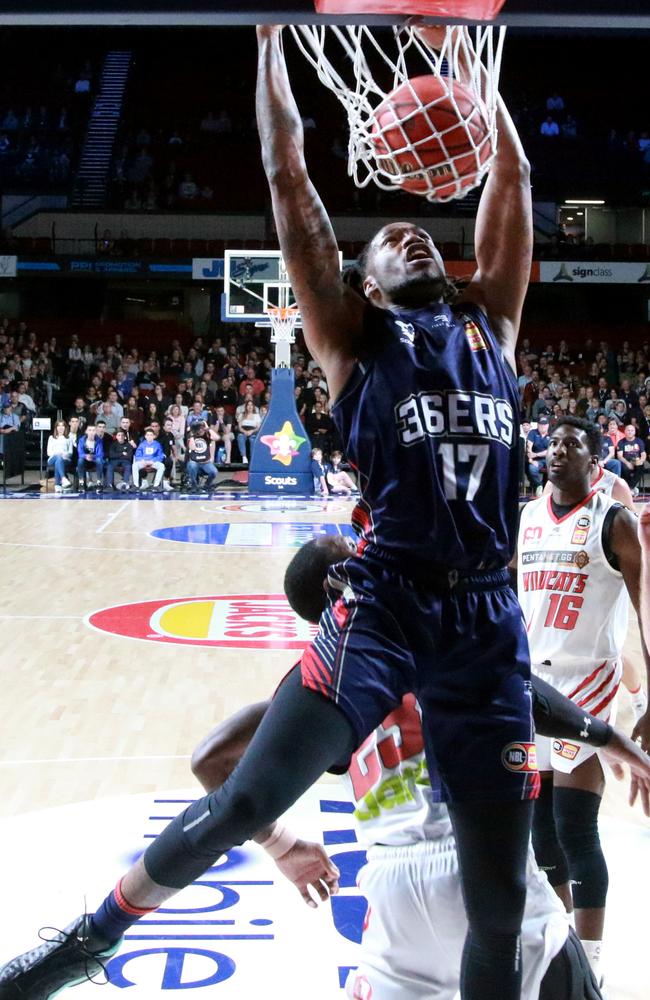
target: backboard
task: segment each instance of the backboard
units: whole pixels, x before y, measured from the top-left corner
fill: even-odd
[[[224,289],[221,314],[222,322],[250,322],[270,327],[267,311],[268,306],[283,307],[292,307],[296,305],[280,250],[226,250],[224,256]],[[339,250],[339,261],[342,269],[344,257]]]

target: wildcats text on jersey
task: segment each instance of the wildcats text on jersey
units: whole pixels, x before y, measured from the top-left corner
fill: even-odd
[[[509,447],[513,444],[515,420],[512,405],[506,400],[479,392],[451,390],[442,392],[432,391],[422,392],[410,396],[396,404],[394,411],[401,442],[408,446],[421,441],[426,437],[439,437],[467,436],[495,441]]]
[[[583,593],[588,579],[588,575],[581,573],[570,572],[561,570],[536,570],[523,573],[524,592],[533,591],[550,590],[576,594]]]

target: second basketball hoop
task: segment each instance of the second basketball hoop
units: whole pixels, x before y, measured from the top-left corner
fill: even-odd
[[[349,124],[348,171],[360,188],[372,181],[382,189],[408,191],[438,202],[461,197],[482,182],[495,156],[497,139],[496,114],[498,80],[505,29],[490,26],[464,27],[432,27],[409,25],[380,30],[365,26],[291,26],[295,40],[325,86],[334,93],[346,110]]]

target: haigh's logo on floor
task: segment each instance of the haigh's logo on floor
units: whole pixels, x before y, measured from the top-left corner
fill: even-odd
[[[237,594],[163,599],[115,606],[94,612],[85,618],[86,624],[97,630],[119,636],[162,644],[194,645],[213,647],[280,649],[303,649],[316,634],[317,627],[297,617],[283,595],[241,595]]]

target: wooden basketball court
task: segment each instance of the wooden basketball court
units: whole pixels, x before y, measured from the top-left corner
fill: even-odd
[[[32,499],[5,499],[0,505],[1,594],[3,739],[0,760],[0,824],[12,818],[30,829],[30,814],[38,814],[39,867],[48,873],[22,887],[29,899],[15,944],[30,946],[40,925],[74,917],[76,910],[53,914],[41,904],[62,881],[81,900],[85,867],[64,869],[60,851],[48,843],[48,813],[59,815],[61,806],[94,802],[101,832],[89,820],[82,832],[86,853],[110,836],[120,837],[120,810],[101,813],[108,801],[194,787],[188,760],[195,744],[215,723],[250,701],[265,699],[297,657],[306,637],[279,602],[284,570],[297,545],[314,530],[347,531],[352,501],[252,500],[246,497],[183,500],[66,498],[51,496]],[[609,996],[618,1000],[640,1000],[648,996],[648,975],[641,939],[642,909],[650,891],[647,863],[640,864],[650,842],[650,824],[625,804],[625,790],[612,782],[605,801],[603,826],[610,869],[611,895],[606,936]],[[4,884],[17,885],[22,867],[29,872],[34,856],[21,857],[19,847],[2,858]],[[619,723],[629,732],[632,716],[625,692],[620,698]],[[639,659],[638,630],[632,621],[626,649]],[[133,997],[158,996],[158,988],[132,991]],[[281,995],[296,998],[303,995],[297,982]],[[297,896],[294,919],[305,919]],[[3,945],[0,961],[11,957]],[[342,996],[336,989],[321,995]]]

